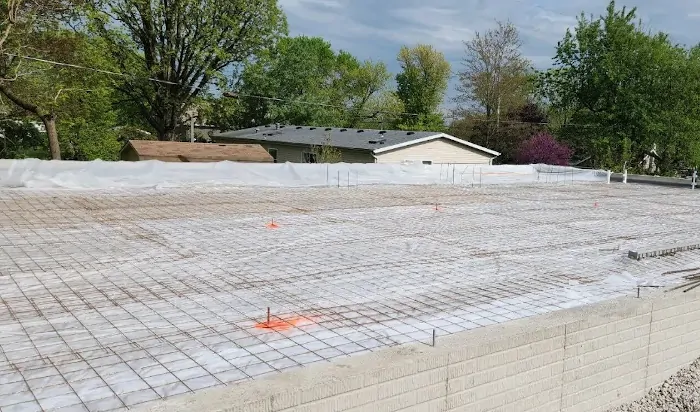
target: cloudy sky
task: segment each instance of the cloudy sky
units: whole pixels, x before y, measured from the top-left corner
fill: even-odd
[[[384,61],[394,73],[399,70],[395,57],[401,45],[413,45],[417,43],[428,43],[442,51],[451,63],[454,71],[458,71],[464,51],[463,41],[468,40],[477,32],[482,32],[494,26],[495,20],[510,20],[519,28],[523,44],[523,53],[533,61],[537,68],[549,67],[556,42],[561,39],[566,29],[575,25],[577,16],[582,12],[597,16],[603,13],[609,1],[599,0],[407,0],[278,0],[287,14],[291,35],[321,36],[330,41],[334,48],[347,50],[360,58]],[[637,7],[639,16],[651,30],[668,32],[677,43],[692,45],[700,42],[700,0],[617,0],[618,6]],[[454,80],[447,96],[454,96]]]

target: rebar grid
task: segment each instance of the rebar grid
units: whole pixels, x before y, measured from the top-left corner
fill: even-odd
[[[288,189],[213,187],[149,190],[79,191],[4,190],[0,192],[0,410],[118,410],[154,400],[404,343],[431,343],[433,330],[439,336],[638,292],[633,279],[675,286],[686,281],[687,269],[700,267],[700,250],[637,263],[624,256],[628,249],[645,243],[683,241],[700,228],[693,218],[694,192],[643,186],[578,184],[568,185],[499,186],[476,188],[453,186],[410,186]],[[274,319],[290,323],[282,330],[255,327],[265,319],[268,306]],[[278,229],[265,227],[273,218]]]

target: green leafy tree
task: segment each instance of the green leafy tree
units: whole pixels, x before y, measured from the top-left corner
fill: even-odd
[[[175,140],[176,129],[182,122],[197,97],[207,92],[213,82],[224,83],[224,72],[231,69],[235,74],[241,66],[286,33],[286,19],[276,0],[91,0],[92,9],[90,20],[92,29],[109,43],[112,55],[119,64],[120,71],[134,75],[118,85],[118,90],[136,107],[141,118],[150,125],[160,140]]]
[[[611,1],[604,16],[596,19],[581,16],[574,32],[568,31],[557,47],[554,68],[542,74],[539,80],[539,89],[554,109],[566,116],[558,132],[577,153],[587,153],[592,157],[596,166],[620,169],[625,162],[637,163],[647,154],[653,155],[664,173],[672,173],[675,168],[698,160],[695,156],[700,130],[698,122],[698,94],[699,88],[697,52],[675,46],[664,33],[651,34],[643,30],[636,20],[636,10],[618,9]],[[658,149],[656,154],[650,152],[655,145]]]
[[[419,45],[411,48],[405,46],[401,48],[397,58],[403,70],[396,76],[397,86],[397,95],[403,103],[406,113],[399,119],[398,124],[403,128],[418,130],[426,129],[430,130],[434,127],[445,127],[439,109],[445,94],[451,72],[450,64],[445,58],[444,54],[436,50],[431,45]]]
[[[0,158],[25,158],[29,157],[42,158],[46,157],[46,140],[44,134],[37,128],[36,124],[26,120],[22,121],[11,119],[0,120]]]
[[[224,102],[217,104],[229,119],[237,117],[237,127],[251,127],[266,123],[314,124],[330,126],[356,127],[366,117],[368,107],[375,103],[376,96],[386,89],[389,75],[384,64],[367,61],[362,62],[347,52],[334,52],[330,44],[321,38],[301,36],[282,39],[272,48],[264,52],[244,68],[237,90],[239,101],[237,106]]]
[[[61,158],[56,122],[57,116],[56,109],[60,106],[59,93],[76,80],[75,72],[66,69],[24,58],[25,53],[42,59],[54,59],[75,64],[80,62],[80,54],[75,52],[82,39],[79,35],[74,35],[62,29],[77,5],[77,1],[67,0],[5,0],[0,3],[0,94],[8,101],[23,112],[34,116],[43,123],[46,129],[51,157],[56,160]]]

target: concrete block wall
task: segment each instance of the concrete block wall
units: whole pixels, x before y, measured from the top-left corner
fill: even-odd
[[[301,369],[238,385],[195,393],[148,406],[142,411],[254,412],[350,412],[543,411],[585,412],[600,411],[637,399],[700,356],[700,292],[683,293],[679,291],[639,298],[631,297],[482,328],[467,332],[438,338],[436,347],[425,345],[401,346],[336,362]]]

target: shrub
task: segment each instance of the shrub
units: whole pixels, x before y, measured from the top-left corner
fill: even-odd
[[[517,161],[522,164],[529,164],[542,163],[552,165],[559,165],[563,166],[569,164],[572,154],[572,150],[565,144],[556,140],[550,133],[541,132],[534,135],[529,139],[524,141],[520,146],[517,153]]]

